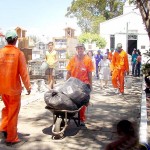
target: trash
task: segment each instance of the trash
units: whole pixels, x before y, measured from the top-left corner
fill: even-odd
[[[132,78],[129,76],[125,76],[125,87],[129,89],[133,88],[132,87]]]
[[[89,97],[91,90],[88,84],[87,84],[76,78],[72,77],[71,77],[57,90],[61,92],[70,98],[78,107],[78,108],[82,106],[82,105],[86,105],[89,102],[90,96]]]
[[[78,109],[76,105],[76,104],[73,103],[71,99],[70,101],[70,98],[66,96],[66,95],[55,90],[49,90],[51,91],[47,91],[44,95],[44,98],[45,102],[47,105],[48,106],[55,109],[64,110],[76,110]]]
[[[41,70],[45,71],[49,68],[49,64],[45,61],[44,61],[41,66],[40,69]]]

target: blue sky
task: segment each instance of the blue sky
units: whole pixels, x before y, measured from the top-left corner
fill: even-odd
[[[27,34],[43,34],[47,35],[52,36],[55,34],[57,36],[63,34],[63,30],[66,26],[70,26],[76,29],[78,33],[79,28],[78,30],[77,28],[76,21],[75,19],[66,19],[65,15],[67,11],[67,7],[71,5],[72,0],[13,0],[15,1],[9,0],[1,0],[0,5],[0,11],[1,9],[0,18],[0,27],[2,30],[6,30],[12,28],[16,28],[17,26],[22,27],[22,28],[27,30]]]

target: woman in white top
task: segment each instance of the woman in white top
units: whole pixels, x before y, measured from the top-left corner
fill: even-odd
[[[95,64],[95,58],[93,53],[91,49],[90,51],[87,52],[87,54],[92,60],[92,62],[94,67],[94,71],[92,72],[92,76],[96,75],[95,74],[95,70],[96,66],[95,67],[96,62]]]
[[[107,58],[107,57],[106,53],[103,57],[103,58],[99,63],[99,73],[100,83],[102,88],[105,87],[107,87],[108,81],[110,77],[110,62]],[[104,86],[103,84],[104,81]]]

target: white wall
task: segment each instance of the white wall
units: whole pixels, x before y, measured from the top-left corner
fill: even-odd
[[[148,35],[147,34],[145,35],[138,35],[138,39],[139,43],[138,41],[138,46],[137,46],[141,51],[143,53],[150,48],[150,45]],[[141,49],[141,46],[145,46],[145,49]]]
[[[120,42],[122,43],[125,50],[126,50],[126,34],[128,30],[128,33],[137,33],[138,35],[137,46],[140,50],[142,44],[144,43],[146,47],[149,47],[149,39],[143,23],[141,15],[138,14],[134,12],[129,12],[131,13],[125,14],[120,16],[109,20],[102,23],[100,23],[100,36],[106,39],[107,43],[106,48],[110,48],[110,35],[115,35],[115,45]]]

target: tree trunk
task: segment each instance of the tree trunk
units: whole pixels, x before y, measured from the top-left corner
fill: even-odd
[[[144,3],[140,0],[137,0],[137,6],[139,9],[144,23],[147,31],[148,32],[149,40],[150,38],[150,16],[149,9],[150,11],[149,5],[147,0],[146,1],[145,3],[147,4],[142,4]]]

